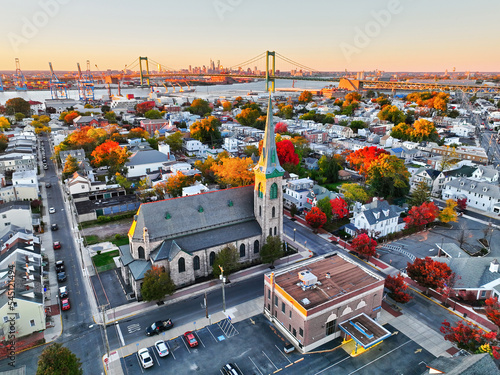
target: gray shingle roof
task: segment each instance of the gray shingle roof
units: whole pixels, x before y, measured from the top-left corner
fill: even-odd
[[[478,354],[448,358],[440,356],[433,360],[427,366],[448,375],[499,375],[500,373],[493,360],[487,352],[482,354]],[[429,370],[427,368],[421,375],[429,374]]]
[[[379,222],[398,217],[403,210],[403,209],[398,207],[394,205],[389,205],[388,201],[382,200],[374,200],[373,202],[364,205],[365,210],[361,212],[366,218],[370,226]],[[378,214],[379,218],[376,217]],[[387,210],[388,214],[386,216]]]
[[[146,272],[151,269],[151,264],[149,261],[143,260],[134,260],[133,262],[128,265],[129,269],[132,273],[134,280],[139,280],[143,279]]]
[[[155,150],[146,150],[144,151],[139,151],[130,156],[129,160],[126,164],[126,166],[131,166],[148,164],[153,163],[166,162],[170,161],[167,155],[159,151]]]
[[[192,255],[196,251],[221,245],[256,236],[260,236],[262,232],[260,226],[256,220],[253,221],[231,225],[189,235],[166,240],[152,252],[151,256],[154,262],[164,259],[171,261],[181,250]]]
[[[490,263],[494,260],[490,257],[483,258],[477,257],[465,258],[459,257],[461,258],[441,258],[435,259],[440,262],[448,264],[448,265],[454,273],[460,276],[460,278],[456,283],[455,288],[478,288],[493,281],[500,279],[500,273],[496,272],[490,272],[489,269]]]
[[[253,204],[254,200],[253,185],[248,186],[210,192],[184,197],[175,198],[161,201],[143,204],[140,206],[133,230],[133,239],[141,239],[143,235],[143,228],[146,227],[151,241],[176,238],[182,236],[221,227],[255,220]],[[168,212],[169,218],[165,219]]]
[[[500,189],[497,184],[477,181],[466,178],[458,178],[450,181],[444,186],[450,186],[458,189],[467,191],[471,193],[475,193],[497,199],[500,197]]]

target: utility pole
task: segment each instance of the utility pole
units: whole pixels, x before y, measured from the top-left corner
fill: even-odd
[[[109,344],[106,327],[106,314],[105,316],[106,309],[106,305],[101,305],[102,314],[103,324],[104,333],[106,349],[107,351],[107,356],[109,360],[109,355],[110,351]]]
[[[223,274],[224,270],[223,270],[222,266],[219,265],[220,271],[221,269],[221,274],[219,278],[222,280],[222,287],[223,305],[223,311],[225,314],[226,309],[225,298],[225,279]]]

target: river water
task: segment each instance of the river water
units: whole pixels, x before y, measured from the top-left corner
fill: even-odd
[[[265,80],[256,82],[242,83],[227,85],[199,86],[191,86],[196,88],[195,92],[187,93],[176,93],[180,96],[199,98],[206,98],[222,96],[245,96],[248,92],[265,93]],[[26,100],[30,100],[42,102],[52,97],[49,90],[40,90],[38,91],[14,91],[0,92],[0,104],[5,104],[6,101],[12,98],[20,97]],[[276,88],[291,88],[293,84],[295,88],[308,89],[320,89],[328,85],[328,82],[301,81],[285,80],[276,80]],[[146,98],[151,90],[147,88],[125,88],[121,90],[122,95],[132,94],[136,97],[141,97]],[[108,89],[95,89],[95,99],[101,99],[108,94]],[[76,89],[68,90],[68,97],[74,99],[79,99],[78,92]],[[112,88],[112,94],[116,95],[118,91],[116,87]],[[166,90],[162,87],[157,89],[163,93]]]

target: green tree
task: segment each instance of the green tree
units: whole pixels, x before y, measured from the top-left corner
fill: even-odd
[[[66,159],[62,173],[63,174],[63,178],[66,179],[73,175],[79,168],[77,159],[74,156],[68,155]]]
[[[283,256],[284,252],[283,251],[283,244],[281,240],[278,236],[268,236],[265,243],[262,247],[260,254],[263,263],[270,263],[272,268],[275,261]]]
[[[391,106],[387,105],[378,113],[378,118],[382,120],[386,120],[394,124],[399,124],[405,122],[406,117],[404,113],[401,111],[395,106]]]
[[[219,129],[220,127],[221,123],[215,116],[211,116],[200,120],[192,124],[190,128],[191,137],[198,140],[203,143],[206,143],[211,145],[220,143],[222,137]]]
[[[346,183],[341,185],[341,191],[343,192],[345,201],[347,202],[350,207],[354,202],[359,202],[363,204],[367,202],[369,198],[367,191],[363,187],[356,183]]]
[[[221,250],[215,257],[213,268],[213,274],[217,279],[221,273],[221,267],[223,270],[224,275],[229,281],[229,275],[233,272],[238,269],[239,254],[236,249],[233,245],[228,245]]]
[[[81,367],[81,362],[79,358],[67,348],[62,346],[60,343],[54,343],[44,349],[38,359],[38,363],[36,375],[82,375],[83,371]]]
[[[152,109],[145,112],[144,117],[148,118],[149,119],[161,119],[162,117],[161,112],[155,109]]]
[[[14,117],[15,117],[16,122],[20,121],[26,117],[23,113],[17,112],[19,113],[15,113]]]
[[[256,121],[260,116],[260,112],[258,109],[246,108],[241,111],[241,113],[236,116],[236,120],[242,125],[245,126],[249,126],[253,127],[254,126]]]
[[[327,196],[317,202],[316,206],[325,214],[327,219],[327,223],[331,222],[332,216],[333,216],[332,211],[332,206],[330,200],[331,199]]]
[[[170,147],[171,152],[177,152],[181,150],[182,150],[183,142],[183,136],[181,132],[177,131],[176,133],[172,134],[171,134],[165,138],[165,141]]]
[[[308,103],[312,101],[312,97],[313,97],[312,93],[306,90],[305,89],[300,95],[298,99],[300,103]]]
[[[130,181],[125,177],[119,173],[116,173],[115,175],[115,179],[118,184],[122,187],[127,190],[131,188],[132,182]]]
[[[6,109],[6,114],[9,115],[13,115],[16,113],[23,113],[26,117],[30,116],[31,112],[31,110],[29,102],[23,99],[18,97],[19,98],[14,98],[7,100],[5,107]]]
[[[298,212],[297,206],[293,203],[292,204],[290,208],[290,214],[293,219],[294,217]]]
[[[353,131],[353,132],[357,134],[359,129],[367,128],[367,126],[365,122],[359,120],[355,120],[351,122],[349,126]]]
[[[4,152],[5,150],[8,146],[8,138],[4,135],[6,134],[0,133],[0,152]]]
[[[188,109],[188,111],[192,113],[200,116],[203,117],[211,114],[212,110],[208,102],[202,99],[195,99],[191,105]]]
[[[426,182],[424,181],[420,181],[417,185],[415,189],[411,192],[410,197],[408,201],[408,203],[411,207],[416,206],[420,206],[425,202],[430,202],[431,200],[431,193],[429,188]]]
[[[257,146],[253,145],[248,145],[250,146],[246,146],[243,151],[246,156],[251,157],[252,155],[259,156],[259,150]]]
[[[144,300],[149,302],[152,301],[159,301],[163,299],[167,294],[170,295],[175,291],[175,285],[171,279],[169,274],[166,272],[164,267],[155,266],[151,266],[151,269],[146,272],[144,276],[144,281],[141,288],[141,293]]]
[[[318,171],[321,176],[325,179],[324,182],[329,183],[334,183],[338,181],[338,172],[342,169],[341,167],[339,158],[330,156],[323,155],[318,162],[319,169]]]
[[[117,122],[116,114],[113,112],[107,112],[104,114],[104,118],[111,124],[116,124]]]

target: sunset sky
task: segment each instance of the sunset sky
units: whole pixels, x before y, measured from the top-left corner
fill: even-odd
[[[303,1],[295,0],[144,0],[140,1],[122,0],[1,0],[2,20],[0,27],[0,70],[15,70],[14,58],[18,57],[24,70],[47,69],[50,60],[56,70],[75,70],[77,61],[84,65],[87,60],[103,69],[122,69],[140,56],[146,56],[172,68],[208,65],[210,60],[220,60],[223,66],[232,66],[258,55],[267,50],[275,51],[293,60],[318,70],[339,71],[379,70],[390,71],[453,71],[500,71],[499,24],[500,2],[487,0],[466,1],[460,0],[358,0],[354,1],[322,0]],[[289,70],[297,67],[277,60],[277,69]],[[259,69],[264,67],[262,58]]]

